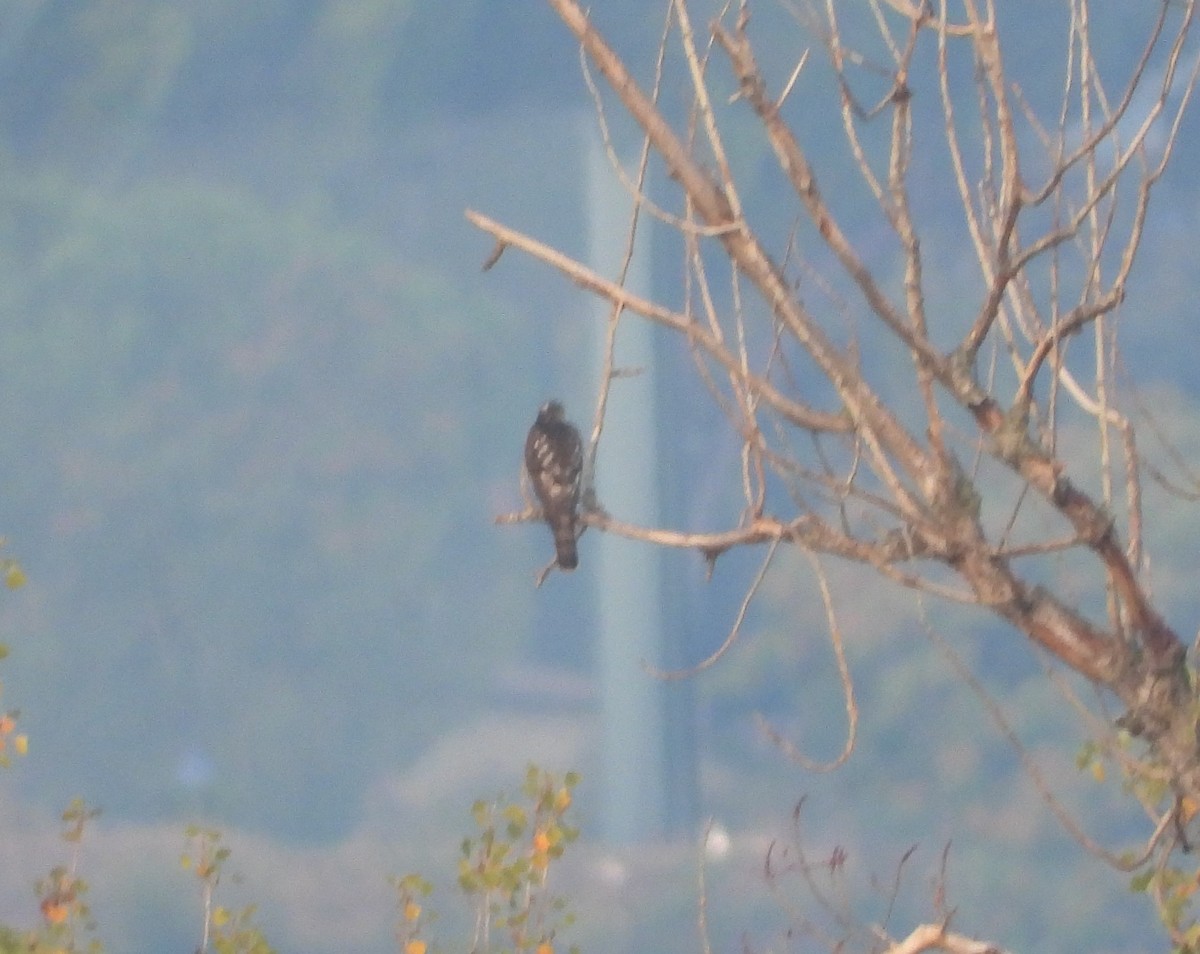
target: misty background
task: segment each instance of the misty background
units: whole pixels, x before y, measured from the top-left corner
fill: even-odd
[[[442,944],[465,946],[453,867],[472,800],[517,788],[527,762],[584,774],[578,806],[584,834],[561,889],[575,901],[584,950],[697,951],[695,839],[607,845],[596,833],[602,816],[591,538],[581,540],[581,571],[532,586],[551,545],[541,526],[493,527],[494,515],[518,508],[520,446],[540,402],[561,395],[579,424],[592,415],[591,304],[559,277],[512,252],[481,274],[491,243],[462,219],[473,207],[579,257],[587,253],[585,156],[594,122],[572,38],[542,2],[11,0],[0,9],[0,530],[30,583],[0,600],[5,706],[19,707],[31,752],[0,780],[0,921],[23,927],[37,918],[32,881],[64,858],[57,815],[76,794],[104,811],[82,859],[99,933],[111,950],[147,954],[195,947],[201,916],[194,886],[177,863],[188,821],[220,826],[234,852],[228,904],[258,902],[266,936],[283,952],[393,951],[388,875],[418,868],[444,888]],[[765,948],[788,924],[761,871],[767,845],[790,836],[792,808],[802,795],[814,857],[844,845],[853,878],[887,880],[914,843],[901,910],[921,917],[947,840],[956,927],[1018,948],[1140,952],[1161,943],[1149,904],[1065,837],[968,689],[922,635],[910,599],[849,568],[831,565],[863,716],[859,747],[847,768],[823,777],[789,764],[755,727],[759,711],[814,759],[834,758],[847,729],[823,612],[802,557],[775,567],[734,651],[690,684],[687,703],[696,760],[695,821],[713,818],[730,833],[730,853],[711,861],[709,915],[716,949]],[[1126,362],[1183,448],[1196,447],[1194,349],[1196,123],[1187,120],[1173,169],[1154,200],[1141,266],[1124,309]],[[980,616],[948,610],[940,618],[1009,715],[1067,806],[1086,806],[1091,834],[1120,849],[1145,833],[1116,792],[1073,769],[1080,731],[1020,638]],[[663,341],[663,410],[670,454],[661,507],[671,523],[698,530],[731,526],[739,514],[735,441],[680,353]],[[722,642],[760,553],[723,556],[711,583],[694,553],[664,556],[674,644],[696,662]],[[1199,608],[1188,576],[1196,520],[1147,490],[1158,596],[1180,633],[1190,633]],[[602,0],[591,15],[645,78],[651,74],[664,5]],[[805,127],[827,192],[848,179],[833,94],[815,66]],[[786,77],[808,38],[786,11],[764,3],[755,38],[769,75]],[[1038,29],[1041,3],[1006,4],[1029,27],[1001,37],[1013,76],[1060,54],[1062,33]],[[767,233],[786,236],[791,218],[765,173],[746,198]],[[1140,53],[1143,36],[1114,19],[1093,37],[1117,70]],[[653,262],[655,290],[675,300],[680,260],[663,252]],[[749,126],[737,160],[751,170],[772,160]],[[683,109],[687,93],[678,75],[667,91]]]

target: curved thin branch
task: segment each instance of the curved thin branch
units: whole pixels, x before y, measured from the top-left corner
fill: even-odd
[[[740,84],[742,95],[760,118],[781,166],[825,242],[857,284],[873,311],[897,337],[919,357],[933,364],[942,363],[941,355],[924,339],[914,333],[879,287],[870,271],[838,224],[817,185],[813,171],[799,144],[777,110],[774,99],[767,94],[765,83],[744,32],[744,25],[740,20],[736,33],[731,33],[719,24],[714,26],[714,34],[730,60]]]
[[[546,263],[585,289],[604,296],[615,304],[682,333],[731,373],[741,374],[740,362],[710,332],[687,316],[644,298],[603,277],[556,249],[473,210],[467,210],[465,216],[473,225],[490,234],[505,245],[514,247]],[[747,384],[759,397],[792,424],[810,430],[837,433],[851,433],[854,424],[844,415],[818,411],[785,396],[766,380],[755,376]]]
[[[1140,868],[1152,855],[1170,818],[1166,816],[1150,839],[1139,857],[1130,858],[1110,851],[1091,838],[1079,825],[1054,794],[1028,751],[1022,743],[996,700],[983,686],[945,637],[941,635],[929,621],[923,602],[918,598],[919,615],[924,632],[962,680],[966,683],[1000,732],[1016,753],[1026,774],[1046,806],[1064,829],[1087,851],[1118,870],[1128,872]]]
[[[578,0],[549,0],[551,5],[580,42],[636,122],[642,127],[663,159],[670,175],[680,184],[699,214],[709,225],[737,224],[739,228],[718,237],[733,263],[757,286],[765,302],[784,322],[834,386],[855,423],[865,430],[874,468],[906,509],[916,514],[922,507],[909,488],[893,471],[893,455],[911,480],[920,480],[928,462],[922,448],[872,390],[846,354],[841,352],[794,298],[788,282],[749,226],[736,216],[727,196],[695,158],[635,81],[621,60],[592,26]]]
[[[849,671],[842,635],[825,573],[816,554],[806,551],[820,590],[832,647],[834,651],[839,678],[842,687],[847,723],[847,732],[842,751],[830,762],[821,762],[808,758],[791,742],[774,729],[763,715],[756,713],[756,721],[760,729],[775,746],[791,761],[809,771],[824,773],[834,771],[848,760],[854,749],[857,737],[858,713],[852,678]]]
[[[691,677],[709,668],[719,660],[737,640],[749,608],[772,562],[781,539],[778,538],[771,543],[758,571],[746,591],[729,632],[721,645],[710,655],[692,666],[674,670],[662,670],[643,660],[641,665],[644,671],[655,678],[665,681],[674,681]]]

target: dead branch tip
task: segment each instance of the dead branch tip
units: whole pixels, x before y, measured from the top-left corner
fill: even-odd
[[[492,251],[482,265],[480,270],[485,272],[491,269],[499,260],[508,246],[507,242],[498,239]]]

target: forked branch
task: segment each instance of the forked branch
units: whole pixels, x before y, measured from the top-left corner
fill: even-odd
[[[670,13],[649,94],[577,0],[549,0],[595,72],[598,109],[622,109],[636,124],[676,192],[650,199],[634,181],[634,202],[680,234],[684,277],[679,295],[652,300],[523,233],[473,211],[467,218],[503,247],[528,253],[614,307],[675,332],[737,438],[744,510],[716,532],[633,526],[595,508],[581,519],[589,527],[658,545],[694,549],[711,563],[733,546],[792,547],[851,560],[903,585],[975,603],[1123,702],[1128,726],[1147,743],[1146,761],[1181,795],[1200,800],[1200,751],[1182,642],[1155,606],[1143,579],[1138,444],[1113,386],[1113,320],[1124,306],[1152,203],[1200,67],[1187,69],[1195,0],[1151,0],[1144,43],[1109,103],[1092,53],[1089,0],[1068,0],[1064,28],[1064,74],[1053,117],[1041,119],[1006,58],[994,2],[875,0],[857,25],[831,0],[815,34],[830,63],[827,101],[806,50],[775,64],[759,62],[747,3],[712,23],[707,44],[686,0],[664,0]],[[797,110],[823,107],[840,114],[843,143],[872,219],[845,213],[854,197],[832,201],[817,183],[826,151],[805,141]],[[755,223],[740,149],[729,148],[734,117],[741,137],[751,121],[762,138],[751,162],[774,161],[779,194],[797,224],[781,249]],[[846,31],[872,21],[879,34],[864,41],[890,58],[877,106],[863,110],[854,98],[855,41]],[[1098,430],[1098,490],[1085,462],[1068,456],[1059,429],[1081,421]],[[1094,572],[1088,600],[1054,590],[1061,554],[1079,555]],[[660,70],[672,62],[679,69],[692,111],[679,120],[657,102]],[[928,925],[893,950],[961,949],[966,940]],[[1108,429],[1118,430],[1128,472],[1124,502],[1109,472]],[[941,188],[956,213],[932,222],[919,215],[923,193]],[[942,132],[930,138],[915,118],[918,109],[940,109]],[[1069,349],[1084,335],[1093,335],[1094,368],[1087,369]],[[929,278],[968,270],[974,278],[949,291]],[[1020,484],[1015,503],[997,490],[1002,478]],[[917,168],[945,170],[944,178],[915,178]],[[733,82],[734,97],[717,96],[717,84]],[[1024,182],[1027,169],[1037,170],[1036,191]]]

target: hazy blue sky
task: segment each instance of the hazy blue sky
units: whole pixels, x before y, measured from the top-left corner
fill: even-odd
[[[58,812],[77,794],[105,811],[82,859],[101,935],[112,952],[186,950],[196,943],[201,906],[178,862],[185,823],[200,820],[225,830],[242,883],[222,885],[231,904],[253,901],[280,951],[376,953],[392,949],[388,874],[418,867],[443,885],[444,948],[465,944],[452,877],[471,801],[517,786],[527,762],[584,772],[578,807],[585,834],[563,885],[578,898],[580,933],[596,949],[694,952],[695,850],[679,840],[647,851],[608,845],[603,711],[595,678],[600,541],[583,538],[581,570],[532,586],[551,545],[544,527],[493,527],[494,515],[519,507],[518,470],[523,435],[542,400],[559,394],[581,425],[590,417],[595,388],[595,307],[566,281],[512,253],[481,274],[491,244],[462,218],[473,207],[579,256],[589,255],[587,152],[596,128],[572,41],[544,3],[283,0],[266,4],[148,0],[11,0],[0,13],[0,399],[5,482],[0,527],[30,584],[0,601],[5,706],[20,707],[31,750],[0,784],[0,921],[25,926],[37,916],[30,883],[67,855],[55,838]],[[786,921],[760,876],[766,845],[789,832],[792,805],[806,793],[814,852],[842,845],[862,886],[919,842],[906,912],[925,912],[926,887],[947,839],[962,927],[1019,949],[1053,936],[1134,952],[1154,923],[1146,905],[1065,838],[955,672],[922,640],[909,599],[834,565],[864,714],[858,754],[844,771],[820,777],[785,763],[754,728],[761,709],[818,759],[836,755],[846,729],[822,609],[803,559],[788,557],[772,572],[736,652],[689,687],[695,719],[670,738],[676,748],[694,733],[696,817],[714,817],[731,831],[731,853],[712,867],[711,923],[724,951],[747,933],[760,950]],[[1184,450],[1196,446],[1192,361],[1196,135],[1188,120],[1176,164],[1157,194],[1142,266],[1125,307],[1126,362]],[[1118,796],[1073,771],[1078,730],[1020,642],[985,619],[945,610],[938,619],[1003,696],[1063,798],[1119,846],[1139,832]],[[690,373],[687,355],[662,343],[663,518],[694,527],[723,527],[738,518],[736,446]],[[697,557],[672,554],[660,566],[668,610],[647,606],[683,658],[700,659],[722,641],[758,555],[723,558],[710,584]],[[1192,523],[1148,490],[1156,592],[1185,634],[1198,607],[1187,563]],[[1005,6],[1016,21],[1005,56],[1036,106],[1050,101],[1061,23],[1034,0]],[[849,181],[830,90],[815,64],[793,93],[824,182]],[[769,155],[737,103],[727,107],[752,213],[784,240],[793,214],[770,188]],[[651,74],[663,4],[599,0],[592,12],[646,77]],[[764,6],[754,23],[769,72],[784,78],[809,39],[785,9]],[[1141,48],[1134,27],[1099,21],[1096,43],[1117,67]],[[677,295],[679,260],[653,241],[645,280],[657,294]],[[944,187],[932,159],[918,196],[937,224]],[[633,697],[659,691],[632,654],[622,662]],[[856,237],[887,271],[886,247],[864,215]],[[664,86],[669,111],[687,105],[683,72]],[[959,287],[948,280],[938,301],[953,316]],[[950,277],[970,271],[951,249],[941,263]]]

